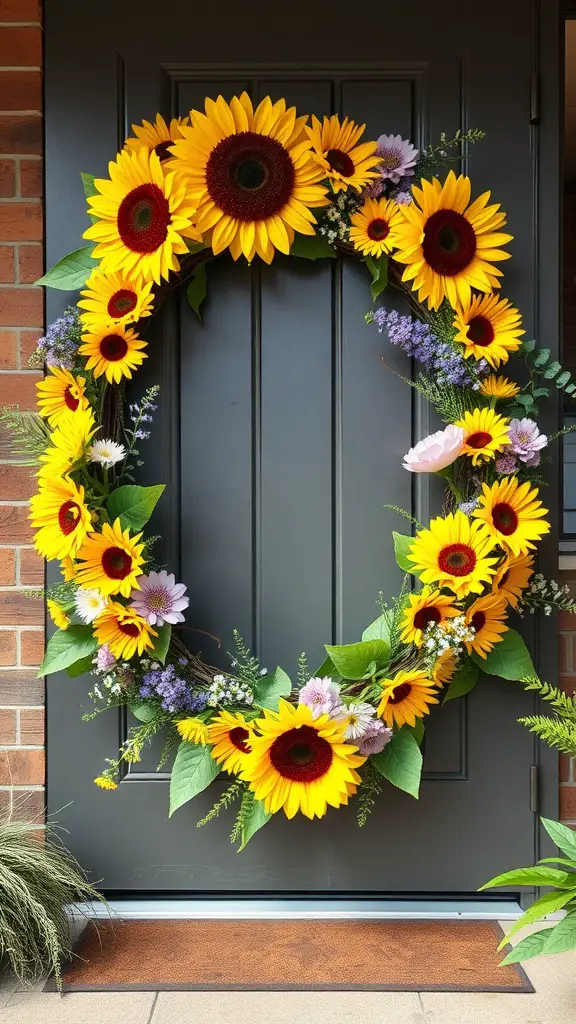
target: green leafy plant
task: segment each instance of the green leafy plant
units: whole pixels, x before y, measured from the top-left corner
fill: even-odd
[[[562,752],[573,756],[576,755],[576,698],[565,693],[561,690],[541,680],[534,675],[521,681],[526,689],[537,691],[541,698],[552,706],[554,710],[554,715],[550,716],[540,714],[521,718],[519,722],[524,725],[550,746],[555,747]]]

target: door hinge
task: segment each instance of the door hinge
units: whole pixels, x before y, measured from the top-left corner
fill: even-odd
[[[533,72],[530,79],[530,125],[538,125],[540,118],[540,84],[538,72]]]
[[[530,810],[535,813],[538,813],[539,809],[539,766],[533,764],[530,768]]]

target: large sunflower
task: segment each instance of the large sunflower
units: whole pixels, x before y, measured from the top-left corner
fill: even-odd
[[[223,709],[219,714],[212,719],[208,729],[208,743],[213,744],[212,756],[221,766],[224,770],[232,774],[236,774],[244,768],[251,749],[252,728],[241,713],[231,713]]]
[[[325,116],[322,122],[313,114],[311,127],[307,125],[306,130],[315,154],[315,159],[322,171],[322,177],[328,179],[334,192],[345,191],[350,187],[359,192],[372,179],[378,177],[377,167],[382,160],[377,153],[378,144],[375,140],[358,144],[365,130],[366,124],[359,125],[345,117],[341,124],[337,115]]]
[[[491,263],[508,258],[510,254],[499,248],[513,237],[497,230],[505,224],[506,218],[498,205],[487,206],[491,192],[485,192],[470,204],[471,183],[469,178],[450,171],[443,186],[435,177],[431,182],[423,180],[420,188],[412,186],[413,203],[401,207],[405,222],[398,229],[397,251],[394,259],[406,265],[402,279],[411,282],[420,302],[426,300],[430,309],[438,309],[446,297],[454,308],[459,304],[468,305],[472,288],[487,293],[499,286],[498,279],[503,273]]]
[[[401,639],[405,644],[413,644],[418,647],[422,646],[425,630],[432,623],[440,623],[451,617],[457,616],[461,612],[454,605],[452,596],[441,594],[440,590],[427,587],[418,592],[414,592],[409,595],[409,606],[404,610]]]
[[[490,408],[484,407],[465,412],[462,418],[455,422],[455,426],[462,428],[464,432],[464,446],[461,454],[470,457],[474,466],[493,458],[509,444],[509,437],[508,432],[509,420],[503,417]]]
[[[183,179],[173,172],[165,173],[157,154],[145,148],[138,152],[123,151],[109,165],[110,179],[96,179],[94,184],[99,193],[88,198],[90,215],[97,221],[84,232],[84,237],[97,243],[93,254],[95,259],[101,259],[100,270],[107,274],[123,271],[135,283],[154,281],[158,284],[162,278],[168,278],[170,271],[179,271],[180,265],[177,256],[188,251],[185,237],[200,241],[201,236],[194,226],[195,205]]]
[[[430,705],[439,703],[434,684],[428,677],[426,672],[419,670],[399,671],[392,679],[381,679],[382,695],[377,711],[378,716],[384,719],[387,726],[391,729],[394,725],[401,727],[405,724],[414,726],[417,718],[421,718],[430,713]]]
[[[48,559],[63,559],[68,556],[73,557],[83,542],[92,525],[91,514],[85,503],[84,487],[79,487],[68,477],[48,477],[40,479],[39,492],[30,499],[30,511],[29,518],[35,531],[34,543],[39,554]]]
[[[92,324],[82,336],[82,342],[78,349],[79,354],[87,358],[86,370],[93,369],[95,378],[104,375],[110,383],[119,383],[123,377],[132,378],[132,371],[140,366],[147,355],[142,351],[147,345],[134,330],[121,324],[114,325],[103,322],[96,324]]]
[[[110,602],[94,621],[94,631],[99,645],[107,645],[110,651],[117,659],[128,660],[136,653],[140,656],[153,648],[154,642],[152,638],[159,634],[132,607],[126,607],[118,602]]]
[[[435,583],[441,587],[449,587],[458,599],[470,593],[481,593],[495,572],[496,557],[490,557],[494,542],[487,527],[475,520],[471,522],[464,513],[458,511],[445,517],[437,517],[431,520],[429,527],[418,531],[406,557],[414,564],[414,569],[425,583]]]
[[[508,555],[498,570],[493,580],[492,592],[503,598],[512,608],[517,608],[519,601],[524,590],[527,586],[534,571],[534,556],[530,554],[517,555],[519,556]]]
[[[482,485],[483,491],[478,506],[472,514],[489,532],[495,542],[514,555],[524,554],[536,547],[535,543],[550,531],[550,523],[543,518],[548,512],[538,497],[539,492],[537,488],[532,488],[529,481],[520,484],[517,477],[505,477],[491,486],[486,483]]]
[[[474,640],[465,642],[469,654],[474,652],[484,659],[495,644],[501,641],[509,628],[505,621],[507,616],[506,601],[498,595],[489,594],[479,598],[470,605],[466,612],[466,623],[475,630]]]
[[[46,377],[36,383],[38,395],[37,402],[39,413],[48,420],[51,426],[58,426],[62,421],[78,411],[85,411],[89,405],[85,392],[86,379],[82,376],[75,377],[70,371],[51,365]]]
[[[367,256],[377,257],[392,252],[396,244],[396,229],[403,221],[402,213],[398,205],[392,200],[368,198],[360,209],[350,217],[353,226],[349,233],[350,240],[358,251]]]
[[[186,176],[188,193],[198,205],[196,225],[216,254],[228,248],[235,260],[243,253],[249,261],[257,254],[269,264],[276,249],[288,254],[296,231],[308,235],[314,235],[315,218],[310,208],[327,205],[326,190],[320,183],[324,175],[314,160],[304,131],[305,117],[297,117],[294,106],[287,109],[284,98],[273,104],[268,95],[255,110],[246,92],[227,103],[221,95],[216,101],[209,98],[205,101],[205,114],[194,110],[190,113],[191,127],[181,126],[182,138],[176,141],[172,149],[175,158],[169,164]]]
[[[125,146],[127,150],[137,152],[143,149],[153,150],[161,161],[169,158],[171,154],[170,149],[175,140],[182,137],[181,126],[189,124],[189,119],[180,117],[172,118],[168,124],[162,115],[158,113],[154,123],[144,120],[142,125],[133,124],[132,129],[134,136],[126,139]]]
[[[80,318],[84,325],[119,324],[133,323],[153,312],[152,282],[135,285],[125,273],[120,271],[106,275],[95,269],[86,282],[86,289],[81,292],[82,297],[76,305],[85,311],[80,314]]]
[[[140,543],[141,533],[131,537],[129,529],[123,531],[118,517],[112,526],[104,523],[101,533],[90,533],[77,553],[77,558],[85,564],[77,564],[75,579],[79,586],[88,589],[97,589],[104,596],[120,593],[125,597],[129,596],[132,588],[139,589],[138,578],[142,573],[144,543]]]
[[[86,448],[97,429],[92,408],[78,410],[74,415],[61,422],[59,426],[54,428],[50,436],[50,443],[43,454],[39,456],[41,466],[38,472],[39,478],[62,476],[68,473],[84,455]]]
[[[464,354],[465,358],[484,359],[495,369],[508,360],[511,353],[516,352],[522,343],[521,338],[525,331],[521,329],[522,319],[518,309],[513,306],[510,301],[495,294],[480,295],[472,296],[456,308],[453,324],[457,331],[454,339],[465,346]]]
[[[282,809],[288,818],[294,817],[299,810],[308,818],[321,817],[326,813],[328,805],[337,807],[348,802],[361,780],[356,770],[367,759],[356,754],[357,747],[345,741],[346,722],[330,719],[326,713],[314,719],[312,709],[305,705],[293,706],[281,698],[278,712],[264,710],[264,717],[253,724],[260,732],[249,739],[252,750],[241,773],[241,778],[248,782],[256,798],[263,801],[267,813],[274,813]]]

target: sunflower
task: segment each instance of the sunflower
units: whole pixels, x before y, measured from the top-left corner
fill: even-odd
[[[263,99],[255,111],[246,92],[227,103],[221,95],[216,101],[209,98],[205,101],[205,114],[194,110],[190,114],[192,127],[182,126],[182,139],[175,141],[171,165],[188,178],[188,192],[198,204],[196,225],[217,255],[228,247],[235,261],[243,253],[250,262],[256,253],[269,264],[276,250],[288,254],[296,231],[306,235],[314,235],[315,218],[310,209],[327,205],[326,190],[320,183],[324,175],[314,161],[303,129],[307,117],[297,117],[295,107],[287,108],[283,98],[273,105],[269,96]]]
[[[51,620],[57,628],[66,631],[70,623],[70,619],[64,610],[55,600],[47,599],[47,607]]]
[[[493,458],[509,444],[508,428],[509,420],[501,416],[490,408],[476,408],[471,411],[466,411],[461,419],[457,420],[454,425],[464,430],[464,446],[461,454],[471,457],[474,466]]]
[[[193,743],[206,745],[209,741],[208,725],[200,719],[193,717],[179,720],[176,724],[177,731],[183,740]]]
[[[241,713],[231,713],[223,709],[211,722],[209,728],[209,743],[213,744],[212,755],[215,761],[220,764],[223,769],[231,774],[237,774],[245,767],[247,758],[251,750],[250,741],[253,733],[250,725]]]
[[[439,687],[451,681],[458,667],[458,661],[454,652],[451,648],[442,652],[436,660],[431,672],[431,680],[434,685]]]
[[[305,127],[315,155],[314,159],[322,170],[322,177],[328,178],[334,192],[346,191],[349,186],[359,192],[372,179],[378,177],[377,167],[382,160],[377,153],[378,143],[374,141],[358,143],[365,130],[366,124],[358,125],[346,117],[341,124],[338,116],[324,117],[322,122],[313,114],[311,127]]]
[[[470,521],[464,513],[458,511],[445,517],[437,517],[431,520],[429,527],[418,531],[406,557],[414,564],[414,569],[425,583],[435,583],[442,587],[449,587],[459,599],[471,592],[480,594],[495,572],[496,557],[490,557],[494,542],[487,528],[475,520]]]
[[[38,493],[30,499],[30,511],[29,518],[35,531],[34,542],[36,549],[42,557],[49,559],[60,559],[74,555],[83,542],[92,525],[91,514],[84,500],[84,487],[79,487],[68,477],[45,477],[40,480]]]
[[[402,221],[402,214],[398,205],[392,200],[368,198],[360,209],[350,217],[353,226],[349,233],[350,240],[354,245],[355,249],[367,256],[378,257],[391,252],[396,244],[396,229]]]
[[[79,410],[72,416],[63,421],[51,432],[50,443],[43,454],[39,456],[39,460],[42,464],[38,472],[39,479],[66,475],[84,455],[86,448],[97,429],[92,408]]]
[[[86,379],[82,376],[74,377],[70,371],[56,366],[49,366],[49,373],[45,378],[37,382],[36,386],[38,394],[37,403],[39,413],[48,420],[51,426],[57,426],[65,419],[79,410],[84,411],[88,408],[89,402],[85,395],[85,389]]]
[[[170,149],[175,140],[182,137],[181,126],[189,124],[189,119],[180,117],[172,118],[168,125],[162,115],[158,113],[154,123],[144,120],[142,125],[133,124],[132,129],[135,137],[126,138],[125,146],[128,151],[138,152],[143,149],[154,151],[161,162],[171,156]]]
[[[144,543],[139,543],[142,533],[130,537],[129,529],[123,531],[118,517],[112,525],[105,523],[102,528],[102,532],[89,534],[77,553],[77,558],[86,564],[77,566],[75,580],[82,588],[99,590],[103,597],[119,593],[128,598],[133,588],[139,589],[138,578],[142,573]]]
[[[518,350],[521,344],[521,336],[526,333],[521,327],[522,319],[518,309],[513,306],[510,301],[495,294],[469,297],[463,304],[457,306],[453,325],[457,331],[454,339],[465,346],[464,357],[479,360],[484,359],[495,369],[508,360],[510,355]]]
[[[81,292],[82,297],[77,304],[83,311],[79,317],[85,326],[108,324],[127,324],[136,322],[143,317],[151,315],[154,301],[151,282],[135,285],[127,274],[121,271],[106,275],[95,269],[86,282],[86,289]]]
[[[473,515],[477,521],[481,521],[492,537],[501,547],[515,555],[525,554],[536,546],[534,542],[539,540],[550,531],[550,523],[543,518],[548,512],[538,498],[538,488],[532,488],[529,481],[520,484],[517,477],[505,477],[491,486],[486,483],[482,485],[483,493]]]
[[[401,280],[411,282],[420,302],[427,300],[429,308],[437,310],[446,297],[452,306],[469,303],[472,288],[486,293],[499,286],[498,279],[503,273],[490,262],[509,258],[509,254],[498,247],[510,241],[513,236],[497,231],[505,224],[506,218],[497,205],[487,206],[491,192],[485,192],[470,205],[471,183],[469,178],[450,171],[443,186],[435,177],[431,182],[422,179],[421,188],[412,185],[413,204],[401,207],[404,220],[398,231],[397,251],[393,259],[407,265]]]
[[[534,558],[532,554],[525,554],[517,556],[508,555],[498,570],[493,580],[492,592],[500,596],[513,608],[517,608],[519,601],[524,590],[527,586],[534,571]]]
[[[133,370],[140,366],[147,355],[142,351],[148,344],[140,339],[135,331],[121,324],[113,325],[104,322],[90,325],[88,331],[82,335],[82,342],[78,350],[80,355],[87,357],[86,370],[92,369],[96,378],[104,374],[110,383],[119,383],[123,377],[131,378]]]
[[[382,695],[377,711],[378,716],[382,718],[390,729],[396,724],[399,728],[405,724],[415,726],[416,718],[420,718],[429,713],[429,705],[439,703],[434,684],[427,676],[426,672],[417,670],[401,671],[396,674],[393,679],[381,679]]]
[[[328,805],[337,807],[348,802],[361,780],[355,769],[362,765],[367,758],[356,755],[357,747],[344,741],[346,723],[330,718],[325,713],[314,719],[312,709],[302,704],[296,707],[280,698],[278,712],[264,710],[264,717],[253,723],[261,735],[254,734],[250,739],[251,751],[240,777],[248,783],[256,798],[264,801],[266,813],[274,813],[283,808],[287,818],[293,818],[299,810],[308,818],[321,817],[326,813]]]
[[[157,154],[144,148],[138,152],[123,151],[109,165],[110,179],[96,179],[94,184],[99,193],[88,198],[90,215],[97,221],[84,232],[84,237],[97,243],[93,253],[95,259],[100,259],[100,270],[107,275],[122,270],[135,283],[155,281],[158,285],[162,278],[168,279],[170,271],[177,271],[181,268],[177,256],[188,251],[185,237],[201,242],[201,236],[193,225],[195,214],[195,206],[183,179],[173,172],[165,173]]]
[[[401,638],[404,643],[421,647],[423,642],[426,629],[431,623],[440,623],[451,617],[457,616],[460,612],[454,605],[452,596],[441,595],[440,590],[427,587],[418,592],[414,592],[409,595],[409,605],[404,612]]]
[[[521,388],[504,376],[497,376],[493,374],[485,378],[482,382],[479,393],[486,397],[504,400],[512,398],[521,392]]]
[[[125,606],[117,602],[110,602],[94,621],[94,632],[100,646],[106,644],[111,652],[117,659],[128,660],[136,653],[140,656],[155,646],[152,637],[158,636],[157,631],[150,626],[133,608]]]
[[[60,567],[63,578],[66,582],[70,582],[74,581],[76,573],[76,564],[71,556],[65,556],[60,563]]]
[[[466,611],[465,622],[475,630],[474,640],[465,642],[469,654],[474,652],[484,659],[495,644],[502,640],[509,627],[506,623],[507,611],[506,601],[498,595],[489,594],[475,600]]]

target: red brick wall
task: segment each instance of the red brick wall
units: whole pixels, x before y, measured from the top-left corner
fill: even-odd
[[[43,257],[42,160],[43,142],[42,115],[42,37],[40,0],[0,0],[0,405],[18,403],[21,408],[33,408],[38,373],[27,368],[27,359],[43,328],[43,294],[33,283],[42,273]],[[43,565],[32,547],[27,515],[27,500],[35,489],[30,469],[0,460],[0,812],[43,814],[44,800],[44,685],[36,676],[43,649],[43,601],[26,597],[27,588],[43,586]]]

